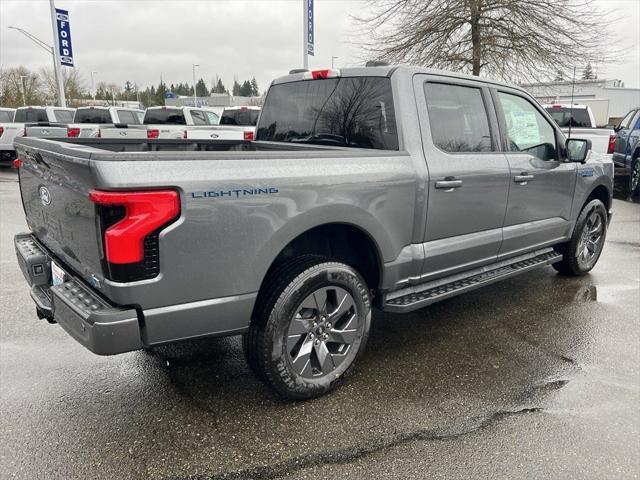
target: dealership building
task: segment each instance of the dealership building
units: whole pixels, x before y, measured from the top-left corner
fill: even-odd
[[[632,109],[640,106],[640,88],[626,88],[621,80],[591,79],[587,80],[576,80],[575,84],[571,81],[559,81],[525,84],[520,85],[536,98],[542,104],[561,103],[570,103],[572,96],[572,86],[573,88],[573,104],[587,104],[592,108],[598,126],[615,125]]]

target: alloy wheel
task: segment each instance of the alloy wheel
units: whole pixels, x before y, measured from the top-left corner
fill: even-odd
[[[588,217],[584,225],[579,243],[577,249],[577,258],[578,262],[582,268],[588,268],[596,261],[601,249],[604,238],[604,223],[600,214],[594,210]]]

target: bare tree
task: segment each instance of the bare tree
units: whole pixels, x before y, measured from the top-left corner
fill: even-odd
[[[610,60],[606,30],[612,21],[597,6],[593,0],[372,0],[373,14],[355,19],[365,29],[370,40],[365,46],[368,55],[374,58],[466,72],[478,75],[482,74],[512,80],[552,78],[560,70],[572,70],[575,62],[605,63]]]
[[[77,106],[76,101],[83,98],[86,92],[86,86],[83,77],[77,68],[62,68],[63,80],[65,96],[70,106]],[[49,104],[55,104],[57,97],[57,85],[55,76],[50,68],[42,68],[40,72],[40,76],[42,80],[43,88],[43,93]]]
[[[0,105],[7,107],[18,107],[24,104],[29,105],[36,105],[46,103],[41,91],[41,81],[39,77],[35,72],[31,72],[24,66],[17,67],[2,71],[0,75]]]

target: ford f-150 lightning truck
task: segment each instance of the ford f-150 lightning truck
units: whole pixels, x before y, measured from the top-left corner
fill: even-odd
[[[353,369],[367,342],[373,306],[389,312],[408,312],[464,292],[549,264],[566,276],[588,273],[600,258],[611,213],[613,173],[612,161],[589,150],[590,141],[566,138],[551,117],[529,94],[519,88],[475,77],[408,66],[370,67],[296,72],[274,80],[267,93],[254,141],[71,139],[17,139],[20,186],[29,231],[15,236],[16,253],[40,317],[56,322],[85,347],[99,354],[115,354],[189,339],[241,334],[248,363],[258,376],[286,398],[303,399],[326,393],[342,381]]]

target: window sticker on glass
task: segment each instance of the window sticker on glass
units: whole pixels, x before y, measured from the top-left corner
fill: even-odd
[[[535,145],[540,143],[540,134],[534,111],[518,111],[514,110],[509,113],[511,120],[509,127],[509,135],[520,145]]]

